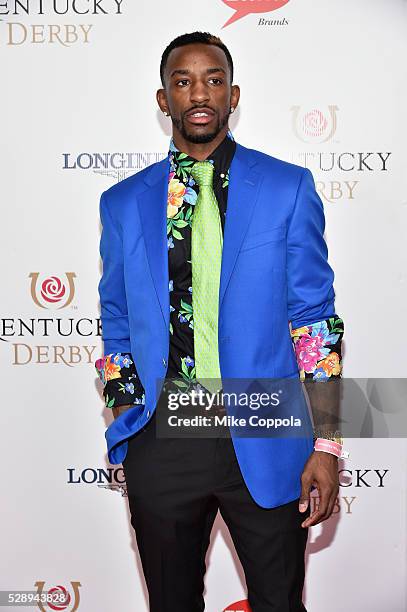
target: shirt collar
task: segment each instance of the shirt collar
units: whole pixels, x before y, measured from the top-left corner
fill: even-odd
[[[214,171],[215,179],[221,175],[225,175],[229,168],[235,152],[236,147],[236,143],[231,131],[229,129],[227,134],[223,140],[206,160],[214,164]],[[179,150],[175,144],[173,138],[170,139],[169,156],[171,167],[171,171],[175,172],[178,177],[181,164],[182,170],[181,174],[185,177],[185,173],[189,174],[191,167],[198,160]]]

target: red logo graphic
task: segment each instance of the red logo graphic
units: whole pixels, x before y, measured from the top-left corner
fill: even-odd
[[[327,142],[332,139],[336,132],[337,126],[337,115],[338,107],[334,105],[330,105],[325,108],[305,108],[298,106],[291,107],[292,115],[292,120],[293,130],[297,138],[307,143],[320,143]]]
[[[57,611],[66,610],[67,606],[71,603],[71,597],[70,593],[66,589],[66,588],[60,585],[56,585],[58,586],[49,589],[49,594],[52,595],[56,595],[56,594],[60,595],[60,600],[66,602],[57,604],[48,603],[49,609]]]
[[[314,109],[304,115],[303,120],[303,133],[311,137],[320,137],[325,131],[327,127],[328,122],[323,113],[319,109]]]
[[[66,587],[61,585],[57,585],[44,592],[45,581],[37,581],[35,584],[39,598],[38,607],[42,612],[46,612],[49,610],[64,612],[77,612],[80,602],[80,595],[79,588],[83,585],[78,581],[71,581],[71,585],[73,590],[73,597]]]
[[[223,26],[223,28],[251,13],[266,13],[280,8],[289,2],[289,0],[222,0],[226,5],[235,10],[235,12]]]
[[[42,308],[51,308],[57,305],[59,309],[67,307],[72,302],[75,292],[74,279],[77,275],[72,272],[65,273],[66,281],[57,276],[47,276],[41,280],[39,272],[33,272],[28,275],[31,279],[31,295],[33,300],[36,305]]]
[[[231,604],[226,607],[223,611],[224,612],[252,612],[252,611],[247,599],[246,600],[242,600]]]
[[[65,287],[62,282],[58,277],[52,276],[43,281],[41,285],[41,295],[43,299],[47,302],[51,303],[55,303],[61,301],[65,293]]]

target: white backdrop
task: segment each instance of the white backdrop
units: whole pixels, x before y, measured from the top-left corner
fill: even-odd
[[[107,463],[104,432],[112,417],[103,405],[93,363],[101,354],[97,285],[102,268],[99,259],[99,196],[108,186],[166,155],[170,134],[170,122],[159,113],[155,101],[161,53],[170,40],[181,33],[201,29],[222,36],[235,61],[235,82],[241,84],[241,103],[230,124],[235,138],[242,144],[311,168],[325,206],[329,258],[336,273],[337,311],[345,321],[344,377],[407,377],[405,342],[407,189],[405,165],[406,119],[407,2],[403,0],[357,0],[349,4],[338,0],[290,0],[272,12],[273,0],[145,2],[126,0],[46,0],[0,1],[1,121],[2,288],[0,310],[2,497],[0,590],[66,589],[72,596],[64,610],[146,612],[146,591],[122,485],[122,470]],[[407,609],[406,580],[406,440],[347,440],[352,459],[341,463],[341,485],[336,511],[328,521],[309,530],[305,600],[309,612],[356,610],[403,612]],[[245,583],[225,525],[218,517],[212,535],[206,584],[207,611],[244,610]],[[249,14],[222,29],[237,5],[262,12]]]

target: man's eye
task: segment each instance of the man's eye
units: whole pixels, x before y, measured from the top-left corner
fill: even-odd
[[[186,85],[189,81],[187,79],[183,79],[179,81],[177,81],[177,85],[181,85],[182,86]]]
[[[223,80],[215,77],[214,77],[209,80],[212,82],[214,82],[215,86],[216,85],[222,84]]]

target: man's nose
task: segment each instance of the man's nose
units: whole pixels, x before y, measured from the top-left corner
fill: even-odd
[[[196,103],[201,103],[209,100],[209,91],[207,83],[200,81],[195,81],[190,89],[190,96],[191,102]]]

